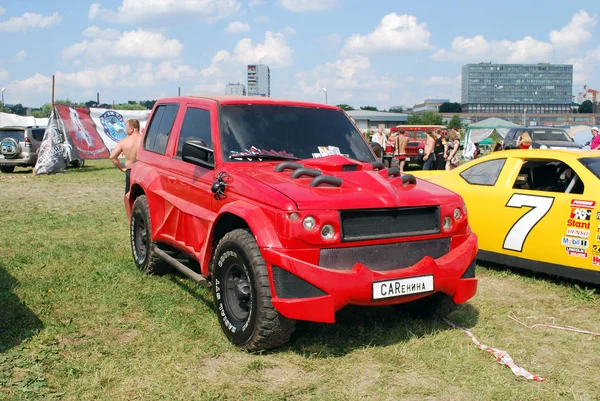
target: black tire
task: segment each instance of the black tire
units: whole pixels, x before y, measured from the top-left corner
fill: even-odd
[[[226,234],[217,245],[213,260],[213,291],[216,313],[222,329],[228,339],[234,344],[247,351],[252,352],[279,347],[288,342],[295,328],[295,321],[282,316],[273,306],[271,302],[271,293],[268,274],[264,260],[252,234],[245,229],[236,229]]]
[[[393,306],[396,312],[418,318],[431,319],[442,319],[452,312],[457,309],[458,305],[453,300],[451,296],[443,293],[436,293],[431,296],[407,303],[395,305]]]
[[[15,169],[15,166],[0,166],[0,171],[3,173],[13,173]]]
[[[135,201],[132,210],[130,225],[130,239],[133,258],[136,265],[144,274],[152,274],[159,275],[168,273],[171,267],[159,256],[154,252],[157,247],[157,243],[152,240],[152,235],[150,214],[147,199],[145,195],[141,195]]]

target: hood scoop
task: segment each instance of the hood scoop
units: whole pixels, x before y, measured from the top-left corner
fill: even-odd
[[[322,170],[311,168],[306,168],[303,164],[292,162],[282,162],[275,167],[274,172],[282,172],[286,170],[294,170],[289,178],[295,179],[303,177],[314,177],[309,185],[310,187],[317,187],[326,184],[336,187],[340,187],[343,181],[341,178],[332,176],[323,175]]]

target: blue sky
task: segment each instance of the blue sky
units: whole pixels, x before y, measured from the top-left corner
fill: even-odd
[[[267,63],[271,69],[271,95],[276,97],[325,102],[323,87],[327,88],[329,103],[346,103],[356,107],[370,104],[384,109],[398,105],[411,106],[428,98],[446,98],[460,102],[460,73],[462,64],[476,62],[570,63],[574,65],[574,96],[585,85],[600,90],[600,44],[598,38],[598,5],[578,5],[563,1],[530,2],[509,0],[495,3],[476,1],[448,2],[404,2],[389,0],[104,0],[98,2],[29,0],[13,1],[0,0],[0,86],[5,87],[5,103],[37,107],[51,100],[51,78],[56,75],[56,98],[82,102],[95,99],[98,91],[102,102],[155,99],[166,96],[194,94],[223,93],[227,82],[246,82],[246,64]]]

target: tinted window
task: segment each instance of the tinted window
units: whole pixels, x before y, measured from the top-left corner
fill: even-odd
[[[477,185],[494,186],[504,165],[506,159],[497,159],[480,163],[469,168],[460,173],[461,177],[470,184]]]
[[[584,183],[571,167],[562,161],[556,160],[525,160],[513,186],[515,189],[578,194],[583,194],[584,190]]]
[[[185,115],[179,138],[177,152],[177,156],[181,158],[183,143],[189,139],[198,139],[202,140],[206,143],[206,147],[212,148],[213,146],[211,136],[210,112],[207,110],[196,108],[188,108]]]
[[[42,141],[45,131],[45,129],[33,129],[32,132],[32,136],[34,140],[38,141]]]
[[[8,138],[13,138],[18,141],[23,141],[24,139],[24,131],[20,130],[0,130],[0,140],[2,140]]]
[[[556,129],[534,129],[531,136],[533,140],[538,140],[563,141],[567,141],[571,142],[572,140],[564,130]]]
[[[159,105],[156,109],[151,121],[144,140],[144,149],[161,154],[165,153],[168,140],[179,106],[177,105]]]
[[[339,153],[353,159],[371,162],[376,160],[360,133],[348,118],[344,112],[330,109],[287,106],[257,105],[225,105],[220,108],[220,131],[223,158],[227,161],[231,160],[240,161],[245,160],[239,155],[248,152],[267,152],[296,157],[302,159],[318,157],[320,153],[327,154],[339,150]]]
[[[600,179],[600,158],[598,157],[589,157],[585,158],[582,158],[578,160],[587,168],[597,177]]]

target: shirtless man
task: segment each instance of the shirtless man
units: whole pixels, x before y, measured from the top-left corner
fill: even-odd
[[[127,137],[118,142],[118,143],[111,153],[110,158],[114,165],[121,171],[125,172],[126,176],[125,193],[129,192],[130,186],[130,170],[136,160],[140,143],[142,136],[139,131],[140,127],[139,121],[135,119],[131,119],[127,121],[126,126]],[[123,153],[126,159],[124,166],[119,162],[118,158],[121,153]]]
[[[409,140],[407,131],[401,129],[399,135],[396,140],[396,158],[399,164],[400,171],[402,175],[404,172],[404,168],[406,160],[406,146]]]
[[[426,130],[427,137],[424,152],[423,160],[424,160],[423,166],[423,170],[432,170],[435,157],[434,152],[434,146],[436,138],[436,134],[430,130]]]

